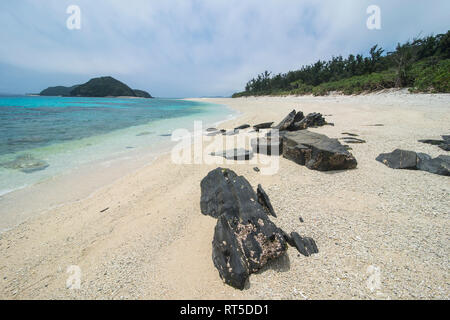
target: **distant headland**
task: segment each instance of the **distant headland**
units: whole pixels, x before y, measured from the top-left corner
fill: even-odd
[[[94,78],[83,84],[69,87],[61,86],[50,87],[41,91],[39,95],[44,96],[60,96],[83,97],[130,97],[149,98],[153,98],[149,93],[143,90],[132,89],[128,86],[120,81],[109,76]]]

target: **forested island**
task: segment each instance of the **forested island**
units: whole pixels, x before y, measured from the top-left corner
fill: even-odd
[[[152,98],[152,96],[147,92],[142,90],[132,89],[128,86],[120,81],[113,78],[113,77],[108,76],[104,77],[94,78],[83,84],[69,87],[59,86],[47,88],[40,93],[41,96],[67,96],[90,97],[121,97],[119,96],[129,97]]]
[[[371,48],[368,56],[350,54],[346,59],[341,56],[334,57],[328,61],[318,61],[313,64],[304,66],[299,70],[274,75],[270,72],[266,71],[248,82],[243,92],[235,93],[233,97],[265,95],[297,95],[312,94],[316,96],[325,95],[331,92],[338,92],[348,95],[376,91],[389,88],[408,88],[412,92],[450,93],[450,30],[446,33],[414,39],[403,44],[398,44],[395,51],[386,53],[383,49],[376,45]]]

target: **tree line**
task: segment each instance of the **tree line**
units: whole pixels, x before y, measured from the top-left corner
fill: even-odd
[[[367,56],[350,54],[346,59],[340,55],[328,61],[319,60],[312,64],[304,66],[298,70],[274,75],[268,71],[263,72],[246,84],[245,91],[233,95],[233,97],[256,95],[289,94],[326,94],[329,90],[338,89],[345,93],[357,93],[392,87],[414,87],[417,83],[422,85],[415,90],[425,91],[449,92],[448,84],[450,75],[450,31],[444,34],[432,35],[416,39],[397,45],[395,51],[387,52],[376,44],[371,48]],[[433,87],[435,81],[447,81],[447,83],[439,83]],[[428,77],[428,83],[419,82]]]

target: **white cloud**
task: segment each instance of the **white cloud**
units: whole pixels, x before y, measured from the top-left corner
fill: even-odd
[[[375,1],[253,0],[240,1],[236,0],[174,0],[92,1],[84,0],[36,2],[30,1],[0,3],[0,37],[3,44],[0,48],[0,62],[21,68],[36,73],[36,86],[51,85],[38,82],[38,73],[60,73],[75,77],[110,74],[159,96],[181,96],[229,94],[234,91],[242,89],[248,79],[267,69],[276,72],[288,71],[321,58],[328,58],[332,55],[354,52],[365,53],[372,44],[379,43],[384,46],[391,46],[419,33],[444,32],[448,24],[446,14],[450,8],[449,1],[435,1],[432,6],[421,1],[397,2],[382,0]],[[66,9],[69,4],[78,4],[82,11],[82,28],[79,32],[65,29]],[[382,12],[382,31],[371,31],[366,28],[366,7],[371,4],[380,5]]]

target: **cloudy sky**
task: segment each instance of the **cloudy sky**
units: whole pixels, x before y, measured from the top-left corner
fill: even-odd
[[[158,97],[185,97],[227,95],[242,90],[249,79],[266,69],[275,73],[297,69],[303,65],[340,54],[359,53],[366,54],[373,44],[378,44],[390,51],[397,42],[403,42],[414,37],[446,32],[449,28],[450,0],[338,0],[147,0],[44,0],[0,1],[0,93],[24,93],[37,92],[49,86],[83,83],[95,76],[111,75],[135,88],[143,89]],[[381,30],[369,30],[366,26],[368,5],[378,5],[381,10]],[[65,24],[70,15],[65,12],[69,5],[78,5],[81,10],[81,30],[69,30]]]

